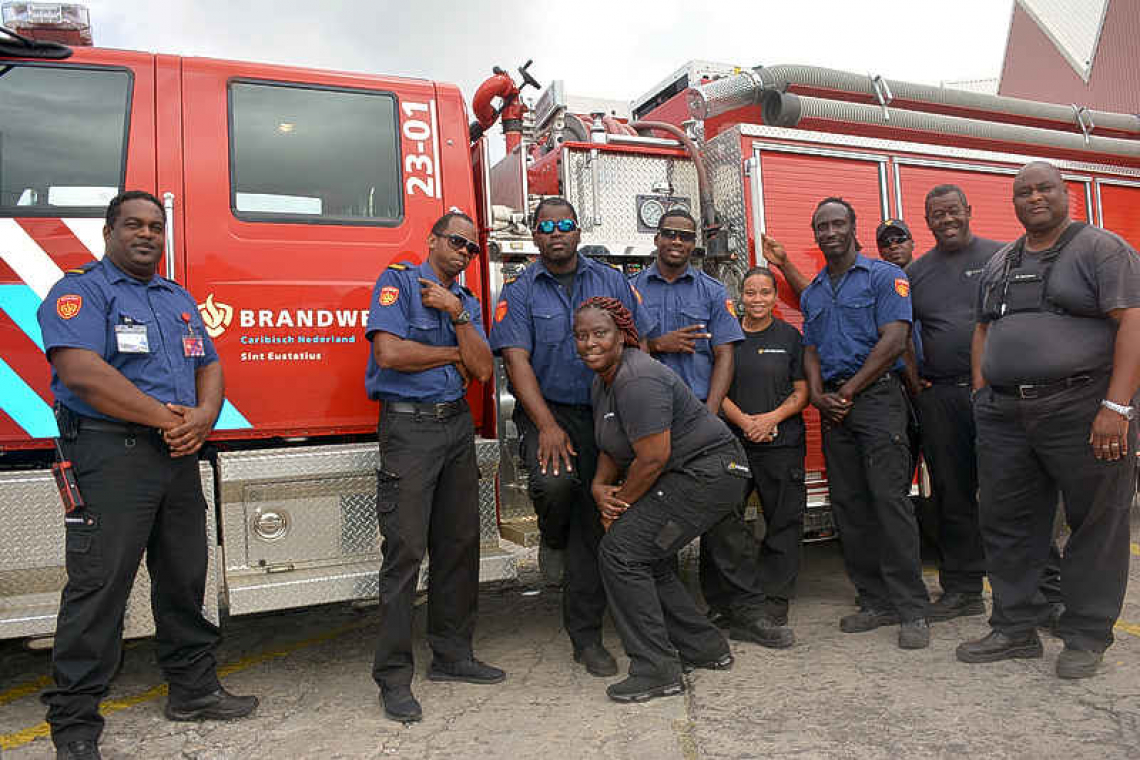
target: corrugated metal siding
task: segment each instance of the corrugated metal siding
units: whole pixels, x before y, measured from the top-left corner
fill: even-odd
[[[1017,0],[1018,4],[1024,8],[1045,31],[1055,44],[1080,74],[1087,77],[1101,32],[1101,25],[1109,0]]]
[[[1129,113],[1140,113],[1140,0],[1110,0],[1088,84],[1081,79],[1052,42],[1020,5],[1015,6],[999,91],[1001,95],[1059,103],[1075,103],[1098,109]]]
[[[1128,241],[1135,249],[1140,250],[1140,187],[1120,186],[1101,184],[1101,198],[1103,218],[1102,226],[1116,233]]]

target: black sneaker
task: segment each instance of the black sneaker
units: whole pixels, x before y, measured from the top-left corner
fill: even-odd
[[[675,679],[663,682],[658,679],[641,676],[630,676],[622,681],[608,686],[606,691],[609,698],[617,702],[628,703],[643,702],[660,697],[678,695],[685,691],[684,683],[679,676]]]
[[[928,648],[930,643],[930,630],[927,620],[923,618],[918,618],[913,620],[901,622],[898,635],[898,648],[910,650]]]
[[[429,680],[438,681],[462,682],[476,684],[496,684],[505,680],[507,674],[503,670],[480,661],[472,657],[471,659],[452,662],[433,660],[427,674]]]
[[[220,686],[216,691],[198,698],[177,702],[172,699],[168,699],[164,712],[167,719],[174,721],[224,720],[230,720],[245,717],[257,708],[259,701],[256,696],[238,696],[231,694]]]
[[[1079,679],[1093,676],[1103,659],[1103,653],[1080,649],[1066,645],[1060,653],[1056,662],[1056,673],[1058,677],[1068,679]]]
[[[1034,659],[1043,657],[1043,645],[1035,629],[1026,634],[1015,638],[993,629],[988,635],[980,639],[961,643],[956,650],[956,656],[959,661],[970,663],[987,663],[1010,659]]]
[[[794,631],[785,625],[780,625],[766,616],[762,616],[739,625],[733,625],[729,635],[731,639],[753,642],[768,648],[781,649],[793,646],[795,642]]]
[[[896,612],[892,611],[881,611],[868,608],[863,608],[859,612],[840,618],[840,630],[845,633],[856,633],[870,631],[879,627],[895,625],[899,624],[900,620]]]
[[[385,716],[391,720],[406,723],[416,722],[422,720],[422,709],[420,704],[413,694],[408,686],[397,686],[391,687],[381,686],[380,699],[383,706]]]
[[[730,651],[713,658],[700,658],[693,661],[689,661],[682,659],[682,672],[686,674],[690,673],[695,669],[718,670],[729,670],[733,667],[734,661],[734,657]]]
[[[583,664],[590,674],[599,677],[609,677],[617,674],[618,670],[616,660],[601,643],[596,643],[574,652],[574,661]]]
[[[68,742],[63,746],[57,748],[56,755],[56,760],[103,760],[98,748],[97,742],[93,740],[78,740],[76,741]]]
[[[927,609],[927,620],[935,622],[940,622],[963,616],[975,616],[985,614],[986,610],[984,601],[980,594],[967,594],[955,592],[943,593],[937,601],[930,604]]]

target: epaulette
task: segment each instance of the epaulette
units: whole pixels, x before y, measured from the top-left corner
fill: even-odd
[[[81,266],[81,267],[65,270],[64,275],[78,275],[86,273],[95,267],[100,262],[96,261],[92,261]]]
[[[406,263],[398,263],[400,262],[391,264],[386,268],[401,271],[409,269],[411,265]]]

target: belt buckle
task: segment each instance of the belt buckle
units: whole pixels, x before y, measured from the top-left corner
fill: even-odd
[[[448,404],[446,403],[437,403],[433,405],[433,416],[438,421],[442,421],[446,419],[447,408]]]
[[[1022,399],[1036,399],[1038,395],[1037,387],[1032,384],[1019,384],[1017,387],[1018,393],[1018,397]]]

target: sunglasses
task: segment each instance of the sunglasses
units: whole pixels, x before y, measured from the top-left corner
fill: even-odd
[[[888,247],[902,244],[910,240],[910,238],[905,236],[891,236],[883,239],[883,244]]]
[[[457,234],[440,235],[448,244],[451,249],[458,252],[466,248],[466,254],[470,257],[474,257],[480,254],[481,249],[480,245]]]
[[[556,229],[561,232],[567,233],[572,232],[578,229],[578,224],[575,220],[567,218],[556,221],[550,220],[538,221],[534,228],[540,233],[545,234],[552,234]]]
[[[660,228],[657,234],[669,240],[679,239],[685,242],[694,242],[696,239],[696,231],[679,230],[670,228]]]

